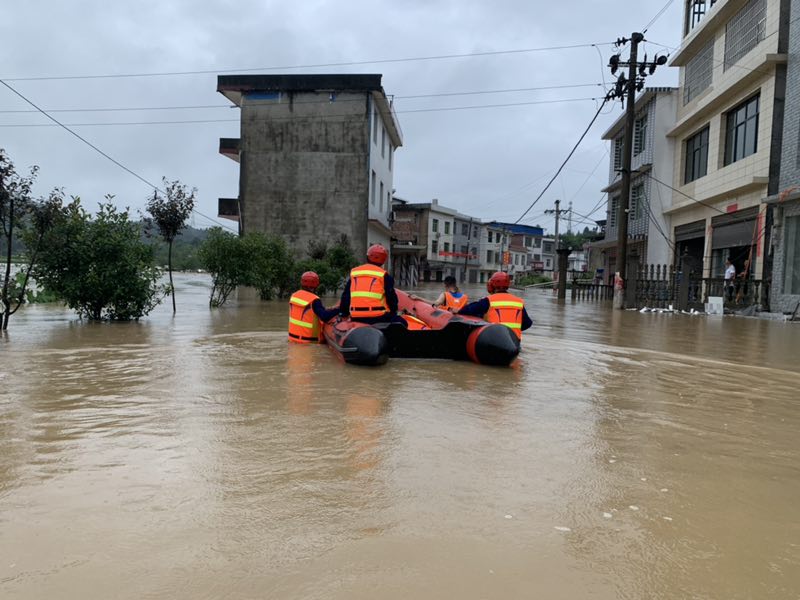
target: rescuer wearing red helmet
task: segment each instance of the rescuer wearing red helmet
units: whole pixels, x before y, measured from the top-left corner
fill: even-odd
[[[511,282],[510,276],[506,273],[497,271],[488,279],[487,286],[488,296],[480,300],[468,304],[458,312],[458,314],[479,317],[491,323],[500,323],[511,329],[520,340],[521,333],[533,324],[524,306],[524,300],[507,292]]]
[[[367,263],[352,269],[349,278],[345,284],[340,302],[339,313],[344,316],[350,316],[351,320],[368,323],[391,322],[395,321],[405,323],[397,314],[398,302],[393,279],[383,267],[388,258],[388,251],[381,244],[372,244],[367,251]]]
[[[290,299],[289,329],[288,333],[290,341],[298,343],[317,343],[323,340],[322,328],[321,323],[326,322],[338,314],[338,309],[326,309],[317,295],[316,291],[320,284],[319,276],[314,271],[308,271],[302,274],[300,281],[301,289],[294,293]]]

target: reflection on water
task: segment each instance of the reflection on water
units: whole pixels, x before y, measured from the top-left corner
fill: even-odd
[[[167,306],[139,324],[83,324],[58,307],[32,306],[17,315],[0,346],[0,586],[3,598],[444,598],[797,598],[800,594],[800,450],[797,433],[800,425],[800,329],[785,323],[614,312],[595,304],[559,304],[541,291],[527,297],[535,327],[524,335],[522,358],[509,370],[456,362],[397,360],[376,369],[345,366],[324,347],[286,344],[286,305],[243,299],[231,306],[209,312],[204,278],[183,275],[178,281],[179,313],[173,318]]]

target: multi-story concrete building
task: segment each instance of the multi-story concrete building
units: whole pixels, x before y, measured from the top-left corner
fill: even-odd
[[[411,203],[395,197],[394,202],[394,216],[392,226],[393,250],[397,257],[394,272],[399,285],[414,285],[420,281],[441,281],[447,276],[453,276],[459,281],[477,281],[481,262],[478,254],[481,227],[479,221],[440,204],[436,198],[429,203]]]
[[[540,227],[520,224],[497,222],[493,222],[493,224],[501,227],[510,237],[510,244],[514,246],[524,247],[527,254],[526,266],[528,271],[544,269],[544,263],[542,255],[542,240],[544,236],[544,230]]]
[[[674,140],[666,136],[667,132],[674,127],[678,100],[678,90],[674,88],[647,88],[635,101],[636,116],[631,161],[632,174],[628,218],[628,254],[642,263],[666,264],[672,262],[672,252],[670,247],[669,230],[664,214],[672,206],[672,190],[668,187],[659,186],[655,180],[671,183],[673,176]],[[608,194],[606,211],[607,215],[604,239],[592,244],[592,252],[602,257],[602,267],[606,273],[614,273],[616,269],[621,183],[621,169],[623,158],[625,121],[623,113],[603,135],[602,139],[611,141],[608,186],[601,190]]]
[[[770,278],[769,309],[775,312],[795,312],[800,304],[800,141],[800,63],[800,0],[790,0],[790,13],[794,17],[789,21],[788,46],[788,59],[786,79],[786,97],[784,109],[783,137],[779,184],[779,192],[770,195],[764,202],[767,206],[765,245],[765,259],[769,268],[765,276]]]
[[[261,231],[285,238],[294,252],[303,255],[311,241],[334,240],[344,234],[350,241],[357,256],[363,256],[370,243],[383,243],[389,249],[391,240],[390,218],[393,186],[394,152],[402,143],[401,131],[392,106],[381,85],[381,75],[244,75],[218,76],[217,90],[242,110],[240,139],[226,138],[220,141],[220,152],[240,162],[239,197],[219,200],[219,216],[237,220],[241,231]]]
[[[481,264],[477,283],[485,283],[494,272],[504,269],[504,252],[508,251],[507,242],[507,237],[505,227],[498,223],[487,223],[480,229],[480,237],[479,254]]]
[[[765,206],[761,199],[779,192],[780,150],[782,142],[790,0],[689,0],[685,4],[684,35],[681,47],[673,54],[671,64],[680,68],[680,92],[676,123],[667,134],[675,143],[672,206],[667,210],[679,261],[707,277],[722,277],[726,258],[730,258],[739,274],[749,260],[749,273],[761,278],[764,271]],[[662,193],[669,188],[661,184]]]

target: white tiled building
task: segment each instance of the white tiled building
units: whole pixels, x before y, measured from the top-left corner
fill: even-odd
[[[786,81],[786,32],[788,28],[788,13],[781,18],[783,0],[688,0],[685,5],[684,38],[680,48],[672,57],[672,65],[680,67],[680,96],[676,125],[667,133],[675,142],[675,167],[672,185],[678,191],[672,195],[672,206],[667,210],[678,255],[701,267],[703,276],[722,277],[725,258],[730,258],[740,273],[749,258],[756,278],[762,275],[764,249],[765,207],[761,205],[761,199],[778,191],[783,110]]]

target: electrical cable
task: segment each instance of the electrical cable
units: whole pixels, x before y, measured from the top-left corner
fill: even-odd
[[[49,127],[57,126],[66,127],[118,126],[137,125],[200,124],[234,122],[241,122],[240,118],[234,119],[214,119],[143,121],[88,123],[73,123],[63,124],[59,122],[52,124],[0,124],[0,128]],[[440,107],[395,111],[395,114],[405,114],[439,112],[449,112],[476,109],[501,108],[589,101],[596,98],[576,98],[558,99],[513,103],[476,105],[445,107]],[[319,120],[328,119],[343,122],[361,122],[365,118],[349,119],[347,115],[314,115],[314,119]],[[266,121],[290,121],[304,118],[301,116],[293,116],[289,117],[280,117],[253,119],[247,122]]]
[[[0,78],[0,83],[26,102],[35,108],[54,123],[68,132],[101,155],[128,173],[155,190],[164,193],[160,188],[149,181],[108,154],[73,130],[39,107],[35,103],[19,92],[5,81]],[[193,212],[206,219],[232,231],[233,229],[193,208]]]
[[[673,2],[675,0],[668,0],[662,8],[644,28],[642,32],[643,34],[647,32],[649,28],[655,24],[667,10]]]
[[[587,83],[585,84],[572,84],[492,90],[485,90],[458,92],[450,92],[397,96],[391,96],[395,100],[399,100],[444,97],[526,92],[587,87],[603,87],[602,83]],[[210,105],[163,106],[157,107],[109,107],[62,109],[48,109],[47,112],[52,113],[87,112],[125,112],[171,110],[220,109],[239,108],[229,104]],[[28,109],[24,110],[0,110],[0,114],[25,114],[36,113],[40,111]],[[306,104],[330,104],[330,99],[319,100],[294,101],[293,105]],[[363,98],[355,99],[337,99],[337,102],[356,102],[363,103]]]
[[[561,172],[575,152],[596,121],[601,112],[603,107],[607,101],[607,97],[602,103],[575,145],[570,152],[555,174],[537,197],[514,223],[515,224],[519,223],[533,207],[543,196]]]
[[[398,63],[478,57],[519,54],[537,52],[546,52],[611,45],[613,42],[601,42],[544,47],[515,49],[466,53],[383,59],[306,64],[244,68],[195,70],[191,71],[151,72],[107,74],[21,77],[5,77],[4,80],[13,82],[22,81],[73,80],[172,76],[199,75],[233,73],[244,73],[252,71],[267,71],[349,66]]]

